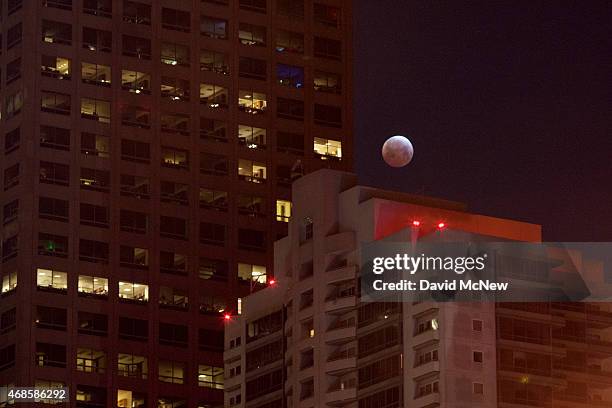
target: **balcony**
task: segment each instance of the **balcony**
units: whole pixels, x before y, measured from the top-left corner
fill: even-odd
[[[410,375],[414,378],[418,378],[427,374],[440,371],[440,365],[439,361],[430,361],[423,364],[418,365],[412,369]]]
[[[413,407],[418,408],[425,408],[425,407],[429,408],[440,407],[440,393],[431,393],[420,397],[417,397],[414,401]]]
[[[356,306],[356,296],[351,295],[349,296],[327,297],[325,301],[325,311],[328,313],[338,313],[346,311]]]
[[[347,380],[339,380],[335,382],[329,387],[325,396],[325,403],[329,405],[342,405],[356,401],[357,396],[356,379],[352,378]]]
[[[413,337],[413,344],[418,344],[430,342],[437,341],[440,339],[440,335],[439,330],[435,330],[431,329],[418,333],[417,331]]]
[[[339,283],[345,281],[354,280],[356,277],[356,266],[352,265],[348,265],[330,270],[325,273],[325,280],[327,284]]]
[[[354,348],[353,351],[349,350],[331,356],[325,364],[325,373],[333,375],[339,375],[343,373],[348,372],[357,368],[357,359],[354,353]]]
[[[356,339],[356,327],[353,325],[352,327],[350,326],[332,329],[329,329],[325,334],[325,342],[328,344],[340,344]]]
[[[330,235],[325,238],[325,252],[329,254],[330,253],[353,250],[356,246],[355,241],[355,231],[348,231],[346,232],[342,232]]]

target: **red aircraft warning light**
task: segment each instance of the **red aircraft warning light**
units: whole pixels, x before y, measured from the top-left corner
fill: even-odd
[[[412,222],[412,226],[415,227],[420,227],[421,223],[419,220],[415,220],[413,221]]]
[[[223,319],[227,321],[231,320],[231,315],[229,313],[225,313],[223,317],[225,318]]]
[[[276,280],[275,279],[271,279],[269,282],[269,286],[274,286],[276,284]]]
[[[440,230],[444,229],[446,226],[447,225],[443,222],[439,222],[437,225],[437,229]]]

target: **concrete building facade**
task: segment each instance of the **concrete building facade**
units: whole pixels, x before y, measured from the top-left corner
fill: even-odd
[[[286,234],[291,211],[290,181],[320,167],[350,169],[352,156],[351,113],[351,0],[10,0],[0,2],[1,31],[0,210],[1,214],[0,385],[37,386],[63,385],[70,387],[70,407],[218,407],[223,401],[223,314],[237,311],[237,299],[265,282],[271,273],[273,241]],[[11,403],[0,391],[0,407]]]
[[[433,408],[501,407],[506,408],[612,406],[612,325],[610,304],[563,303],[423,302],[361,302],[359,294],[359,244],[384,240],[409,244],[414,233],[414,221],[419,221],[418,236],[427,236],[444,222],[444,227],[503,240],[540,242],[542,229],[537,225],[469,213],[462,204],[358,186],[354,175],[321,169],[294,183],[294,210],[287,237],[277,241],[275,249],[275,273],[277,280],[273,285],[244,299],[241,314],[230,319],[226,325],[225,362],[226,379],[225,406],[264,408],[286,407]],[[589,281],[603,282],[600,265],[589,265]]]

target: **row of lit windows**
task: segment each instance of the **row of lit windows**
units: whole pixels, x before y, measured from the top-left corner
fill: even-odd
[[[81,62],[81,79],[84,83],[106,87],[110,87],[112,82],[112,71],[111,66],[85,62]],[[71,60],[63,57],[42,56],[41,71],[42,75],[62,80],[71,80],[73,71]],[[121,85],[122,89],[139,94],[151,94],[151,75],[148,73],[123,69],[121,73]],[[280,85],[300,89],[305,86],[305,68],[300,66],[276,63],[276,82]],[[162,75],[161,80],[161,96],[170,98],[174,100],[189,100],[190,82],[185,79]],[[315,91],[330,93],[341,93],[341,74],[319,70],[315,70],[312,79],[312,85]],[[263,80],[267,80],[267,61],[248,57],[240,57],[239,64],[239,77]],[[200,66],[203,71],[214,71],[228,75],[227,54],[218,53],[202,49],[200,59]],[[172,52],[162,52],[161,62],[171,65],[189,65],[186,55],[178,54],[175,47]],[[7,84],[21,77],[21,57],[7,64]],[[200,84],[200,98],[201,99],[207,85]]]

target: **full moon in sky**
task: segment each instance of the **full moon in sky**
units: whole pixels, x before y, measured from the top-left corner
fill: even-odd
[[[384,160],[389,166],[397,168],[406,166],[412,160],[414,152],[413,146],[409,139],[401,135],[397,135],[391,137],[384,142],[382,149],[382,155]]]

